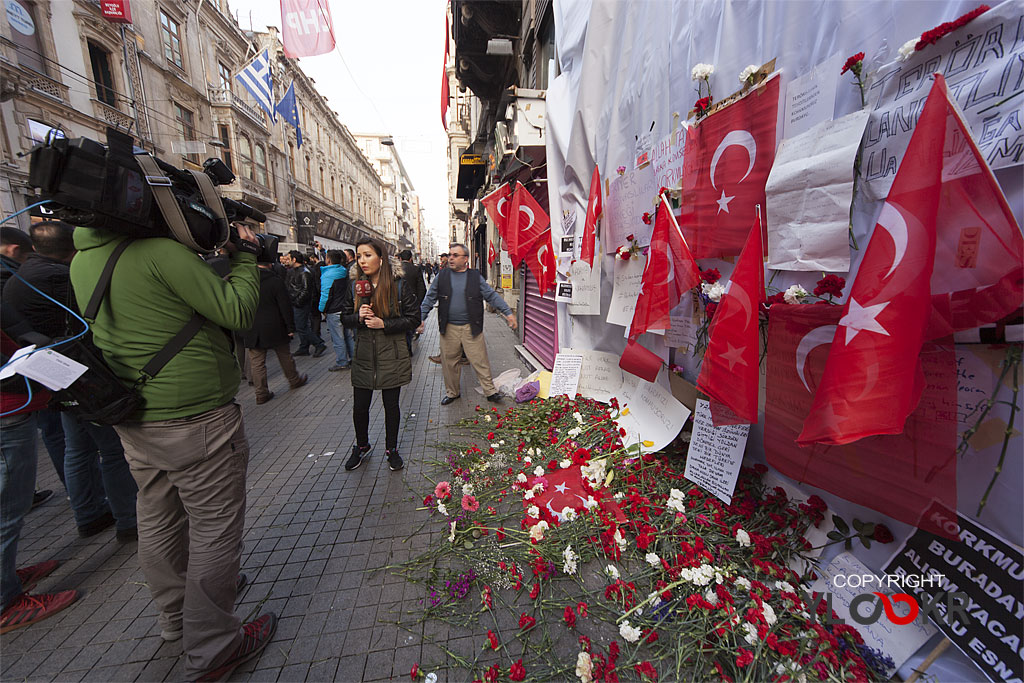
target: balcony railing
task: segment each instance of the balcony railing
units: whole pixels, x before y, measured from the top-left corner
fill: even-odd
[[[134,119],[130,116],[111,106],[98,100],[93,100],[93,104],[94,114],[97,119],[101,119],[115,127],[121,128],[128,131],[134,123]]]
[[[209,87],[208,90],[211,102],[215,105],[228,105],[246,116],[266,130],[266,125],[265,114],[262,110],[250,105],[242,98],[230,90],[225,88],[219,88]]]

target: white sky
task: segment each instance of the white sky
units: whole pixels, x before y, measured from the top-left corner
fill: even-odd
[[[428,234],[432,234],[440,252],[445,251],[448,215],[447,140],[440,118],[440,92],[443,64],[446,0],[329,0],[337,46],[333,53],[299,59],[301,69],[316,81],[316,87],[338,113],[341,121],[354,133],[390,134],[421,202]],[[228,0],[241,28],[262,31],[268,26],[282,27],[278,0]]]

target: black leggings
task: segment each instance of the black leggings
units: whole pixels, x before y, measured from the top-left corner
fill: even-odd
[[[372,402],[373,390],[353,387],[353,422],[356,434],[357,443],[360,447],[369,445],[369,410]],[[400,420],[400,411],[399,400],[401,387],[381,390],[382,397],[385,410],[386,446],[388,450],[397,449]]]

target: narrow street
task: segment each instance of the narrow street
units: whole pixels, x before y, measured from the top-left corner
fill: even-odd
[[[441,662],[442,651],[392,624],[410,603],[423,599],[422,589],[377,569],[406,559],[441,533],[413,535],[428,513],[416,511],[428,489],[423,478],[427,461],[444,456],[433,446],[448,439],[448,426],[485,403],[469,366],[463,367],[462,399],[447,407],[439,405],[444,392],[441,368],[427,358],[439,348],[436,314],[432,312],[413,359],[413,382],[403,390],[400,447],[407,468],[395,474],[388,470],[383,453],[383,410],[377,394],[371,413],[372,458],[351,474],[342,469],[352,445],[349,374],[327,372],[334,361],[331,349],[321,358],[297,358],[299,372],[310,374],[309,384],[289,393],[275,360],[268,361],[273,401],[256,407],[251,387],[243,383],[239,391],[250,447],[248,509],[241,571],[249,577],[236,612],[246,620],[270,609],[281,617],[276,636],[259,658],[238,668],[231,681],[371,681],[407,678],[414,662]],[[18,567],[54,558],[62,563],[54,574],[40,582],[39,591],[78,589],[86,593],[76,604],[54,617],[3,637],[1,674],[4,681],[148,681],[183,680],[182,642],[166,643],[160,638],[155,609],[132,545],[117,544],[112,528],[89,539],[79,539],[70,509],[50,461],[40,446],[37,489],[53,489],[56,495],[28,515],[18,551]],[[499,315],[486,315],[485,328],[493,374],[524,366],[514,353],[515,337]],[[449,638],[434,627],[431,638]]]

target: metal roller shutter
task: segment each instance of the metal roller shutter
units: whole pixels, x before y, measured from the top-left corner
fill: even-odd
[[[525,347],[548,369],[552,369],[558,346],[556,316],[556,306],[553,289],[543,296],[539,294],[537,281],[524,263],[521,274],[525,283],[523,338]]]

